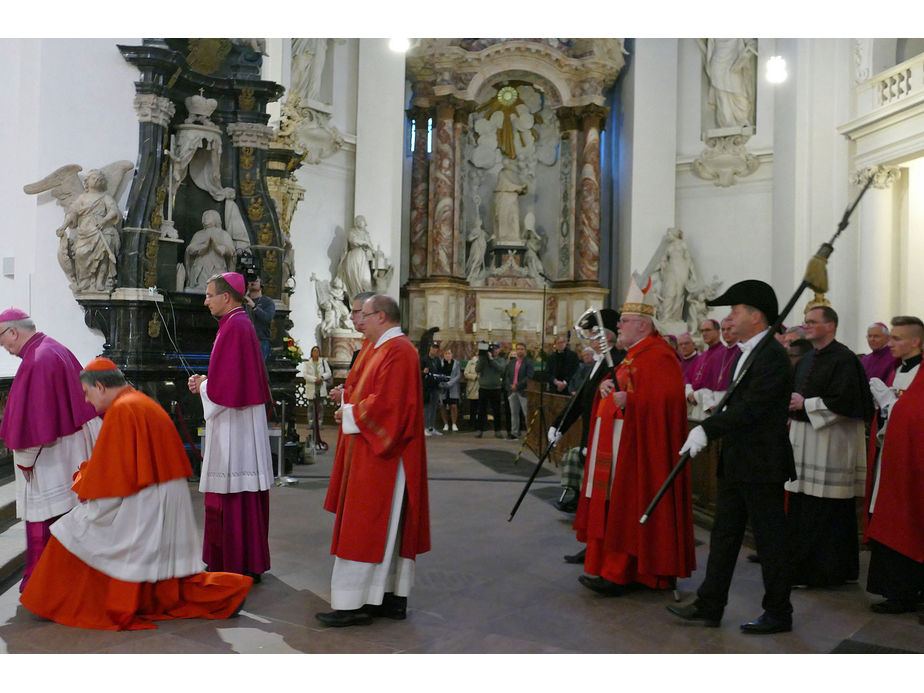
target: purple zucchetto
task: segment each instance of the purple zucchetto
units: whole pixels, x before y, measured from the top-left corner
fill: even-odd
[[[31,316],[19,309],[12,307],[0,313],[0,323],[5,322],[9,322],[27,319]]]

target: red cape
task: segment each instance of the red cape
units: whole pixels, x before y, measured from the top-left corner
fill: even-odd
[[[211,352],[208,373],[207,393],[210,400],[224,407],[245,407],[269,402],[271,397],[263,359],[254,326],[243,308],[236,308],[219,319],[219,329]]]
[[[892,408],[882,449],[880,479],[875,511],[869,521],[867,536],[918,562],[924,562],[924,505],[921,501],[924,496],[924,458],[921,453],[924,447],[924,370],[919,369],[917,375]]]
[[[603,577],[624,584],[638,579],[633,572],[646,576],[688,577],[695,568],[695,562],[690,475],[688,466],[679,474],[644,526],[639,524],[639,519],[674,467],[687,434],[686,403],[681,369],[673,350],[659,335],[652,335],[633,346],[617,369],[617,380],[627,395],[622,433],[617,454],[604,542],[607,557],[604,563]],[[635,558],[636,566],[628,568],[629,575],[619,575],[610,553],[624,554]]]
[[[181,440],[173,422],[160,405],[146,395],[128,385],[116,398],[105,414],[90,460],[83,463],[76,475],[72,488],[81,500],[132,496],[148,486],[191,476],[192,470]]]
[[[347,403],[353,404],[353,412],[360,434],[339,436],[338,452],[339,464],[335,464],[324,506],[326,510],[336,513],[331,552],[343,559],[373,563],[382,562],[387,538],[387,528],[392,498],[391,492],[383,493],[381,489],[393,489],[400,460],[404,467],[406,493],[402,514],[401,557],[412,559],[430,549],[426,453],[423,425],[422,384],[417,350],[405,335],[387,341],[376,349],[369,348],[357,358],[358,376],[345,393]]]
[[[81,366],[71,352],[57,341],[38,331],[23,347],[19,355],[23,359],[13,381],[0,425],[0,436],[8,448],[16,450],[47,444],[77,431],[88,421],[97,416],[93,406],[86,402],[79,379]]]

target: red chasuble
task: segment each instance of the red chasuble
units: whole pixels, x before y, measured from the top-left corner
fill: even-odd
[[[679,474],[645,525],[639,525],[639,519],[673,468],[687,434],[686,404],[681,369],[674,352],[659,335],[651,335],[630,348],[617,370],[617,382],[627,394],[622,434],[619,441],[604,540],[604,558],[601,576],[619,584],[638,582],[654,588],[671,588],[676,577],[688,577],[695,568],[695,562],[690,475],[688,466]]]
[[[924,490],[924,398],[924,369],[920,369],[911,384],[894,405],[890,414],[882,449],[879,487],[874,514],[870,518],[867,536],[920,563],[924,561]]]
[[[353,404],[353,412],[360,434],[342,434],[337,453],[341,463],[335,465],[324,506],[326,510],[336,513],[331,552],[342,559],[380,564],[384,555],[392,497],[399,461],[404,465],[406,492],[402,513],[401,557],[412,559],[430,549],[426,454],[423,424],[422,387],[418,353],[406,335],[402,335],[388,340],[375,350],[369,345],[368,353],[359,355],[353,369],[359,368],[358,376],[350,388],[346,403]]]

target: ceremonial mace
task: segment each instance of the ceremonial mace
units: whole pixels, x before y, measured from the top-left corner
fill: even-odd
[[[827,261],[833,251],[833,244],[841,233],[847,226],[849,218],[873,180],[871,175],[852,204],[846,209],[834,235],[829,242],[822,244],[814,256],[810,259],[803,279],[792,296],[765,335],[746,358],[738,374],[714,409],[716,413],[721,412],[729,398],[745,375],[756,356],[767,343],[774,338],[779,328],[805,289],[809,287],[819,293],[824,293],[828,290]],[[683,453],[667,478],[640,518],[639,523],[644,525],[657,505],[691,456],[688,451]]]
[[[598,340],[609,369],[612,370],[614,366],[610,352],[611,348],[607,340],[603,325],[602,316],[598,308],[589,308],[575,324],[575,330],[583,336]],[[512,520],[520,505],[546,459],[557,444],[559,438],[554,440],[540,457],[532,473],[509,515],[508,522]],[[566,419],[584,385],[590,378],[589,370],[580,385],[570,399],[562,415],[562,422]],[[580,323],[592,312],[595,316],[597,324],[589,332],[580,327]],[[540,430],[540,450],[541,448],[541,432]]]

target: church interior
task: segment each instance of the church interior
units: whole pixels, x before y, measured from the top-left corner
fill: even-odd
[[[633,277],[657,295],[656,321],[662,334],[689,334],[700,347],[702,322],[726,318],[727,309],[705,305],[739,280],[760,279],[773,287],[782,305],[796,292],[785,325],[800,325],[810,307],[831,305],[839,316],[837,339],[862,356],[869,325],[900,315],[924,316],[924,297],[915,278],[924,250],[924,38],[415,38],[401,43],[389,38],[125,38],[0,38],[3,63],[0,140],[11,164],[0,169],[0,194],[7,223],[0,227],[0,308],[20,307],[83,363],[105,354],[175,418],[189,450],[200,444],[202,408],[184,387],[188,373],[205,372],[216,325],[202,305],[207,278],[216,272],[253,270],[276,307],[266,368],[275,403],[270,435],[278,473],[270,530],[272,568],[236,618],[225,622],[171,622],[138,633],[86,632],[34,619],[17,602],[24,539],[13,506],[12,453],[0,443],[0,491],[4,498],[0,651],[9,653],[626,654],[872,654],[924,652],[924,628],[916,614],[876,615],[861,582],[828,589],[794,591],[794,632],[753,639],[727,628],[706,632],[676,624],[665,611],[671,592],[603,599],[578,586],[579,567],[560,560],[576,548],[569,515],[556,509],[560,459],[545,465],[514,520],[506,518],[542,447],[544,417],[532,421],[525,440],[474,439],[469,429],[428,439],[434,552],[418,560],[419,589],[405,622],[326,631],[310,617],[329,597],[331,519],[321,509],[337,435],[329,410],[323,423],[330,450],[312,450],[300,364],[316,345],[341,383],[363,338],[349,320],[350,298],[366,290],[391,296],[401,305],[402,329],[414,341],[433,338],[463,361],[477,357],[478,343],[521,344],[540,362],[561,334],[580,353],[576,322],[591,308],[619,309]],[[676,596],[691,597],[707,564],[713,468],[695,471],[696,572],[678,583]],[[725,617],[729,624],[750,619],[760,600],[762,581],[745,539]],[[0,349],[0,417],[20,360]],[[825,287],[803,282],[810,260],[827,247]],[[106,218],[73,202],[89,194],[119,214]],[[190,484],[200,523],[202,503]]]

